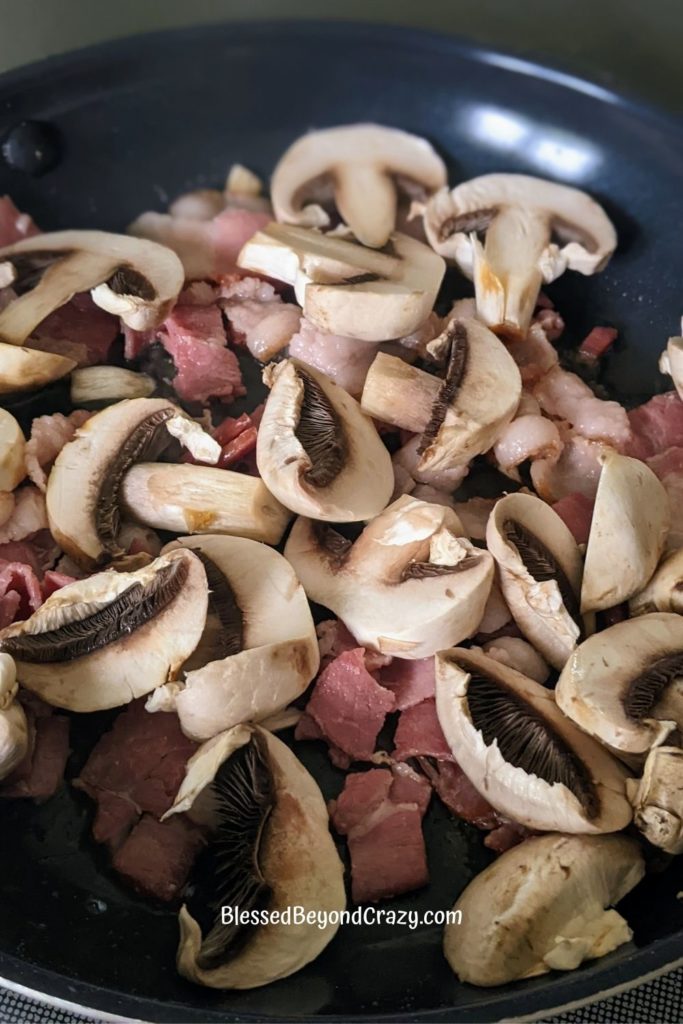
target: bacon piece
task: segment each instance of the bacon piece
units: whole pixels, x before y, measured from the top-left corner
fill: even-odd
[[[627,443],[631,433],[628,416],[625,409],[618,403],[597,398],[589,387],[576,375],[556,366],[543,376],[532,392],[547,415],[564,421],[572,426],[573,432],[589,440],[607,442],[617,447]]]
[[[9,798],[29,798],[41,803],[53,796],[61,786],[69,753],[69,720],[65,715],[48,714],[36,718],[29,714],[30,720],[35,732],[33,748],[21,763],[0,785],[0,797]]]
[[[301,321],[299,329],[291,338],[289,344],[289,355],[317,369],[326,376],[353,395],[357,397],[361,394],[368,371],[377,354],[378,346],[370,343],[347,337],[332,334],[318,328],[304,317]]]
[[[394,745],[393,758],[398,761],[404,761],[416,757],[432,757],[441,760],[453,760],[453,755],[441,728],[436,711],[435,699],[426,699],[401,712],[394,736]]]
[[[339,620],[324,620],[316,628],[321,659],[321,669],[325,668],[328,664],[344,652],[356,649],[360,646],[346,626]],[[392,662],[392,656],[370,650],[364,649],[364,663],[368,672],[373,673]]]
[[[15,491],[15,505],[10,517],[0,529],[0,546],[22,540],[48,528],[47,515],[44,496],[33,484],[25,484]]]
[[[28,214],[19,212],[9,195],[0,196],[0,249],[27,238],[32,237],[41,233],[39,229]]]
[[[253,356],[263,362],[270,360],[280,351],[286,347],[299,328],[301,310],[296,304],[284,303],[272,284],[258,277],[233,275],[230,279],[224,281],[220,291],[221,303],[229,323],[235,344],[245,345]]]
[[[173,359],[176,370],[176,374],[171,383],[180,398],[189,402],[207,402],[211,396],[230,400],[246,393],[242,380],[240,368],[234,352],[227,348],[227,340],[220,310],[217,306],[189,306],[177,306],[164,324],[159,337],[163,345]]]
[[[484,845],[499,854],[503,853],[507,850],[517,845],[533,834],[530,830],[517,822],[503,821],[484,838]]]
[[[655,396],[647,402],[632,410],[628,414],[631,430],[631,437],[623,448],[624,454],[646,460],[671,448],[682,444],[683,434],[683,402],[674,390]]]
[[[67,416],[57,413],[34,418],[31,425],[31,435],[26,443],[25,456],[26,471],[29,477],[42,492],[46,490],[48,472],[64,445],[73,439],[76,432],[93,414],[85,410],[75,410]]]
[[[13,622],[27,619],[35,611],[43,604],[43,597],[39,580],[30,565],[17,562],[0,562],[0,619],[3,628]]]
[[[571,494],[581,494],[590,501],[594,501],[601,471],[600,455],[609,451],[609,446],[573,434],[569,431],[561,432],[564,442],[564,447],[560,458],[555,462],[548,460],[537,460],[532,463],[530,472],[533,485],[540,497],[553,505]]]
[[[501,822],[498,814],[485,798],[477,791],[456,761],[433,760],[421,757],[418,762],[437,794],[447,808],[457,817],[481,829],[493,829]]]
[[[318,678],[306,708],[306,715],[312,720],[328,742],[353,760],[369,759],[374,751],[378,734],[383,725],[387,713],[394,709],[394,696],[390,691],[379,685],[365,667],[363,648],[358,648],[341,654],[324,669]],[[304,738],[307,726],[302,718],[297,726],[295,738]]]
[[[593,363],[600,359],[609,349],[618,337],[618,330],[612,327],[600,326],[596,326],[589,333],[580,345],[578,350],[581,358],[589,363]]]
[[[389,666],[383,669],[380,675],[381,684],[394,693],[396,710],[403,711],[416,705],[425,700],[435,697],[435,660],[433,656],[425,659],[409,660],[394,658]]]
[[[594,502],[579,492],[572,492],[553,504],[554,511],[560,516],[572,533],[577,543],[582,544],[587,543],[590,531]]]
[[[128,885],[139,894],[166,902],[175,899],[186,882],[195,859],[206,842],[201,830],[183,815],[174,815],[162,823],[150,814],[144,814],[115,853],[111,865]]]
[[[104,311],[94,303],[89,293],[78,293],[67,303],[55,310],[36,327],[28,347],[65,356],[76,360],[79,366],[88,366],[105,362],[110,348],[120,331],[118,318]]]
[[[522,415],[515,418],[500,434],[493,448],[493,454],[502,472],[515,479],[520,479],[516,468],[525,462],[540,459],[555,462],[560,456],[564,445],[557,426],[552,420],[540,415]]]

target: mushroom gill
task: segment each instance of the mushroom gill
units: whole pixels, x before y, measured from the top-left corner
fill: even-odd
[[[511,518],[503,521],[503,529],[506,540],[515,547],[525,568],[536,582],[556,581],[563,603],[571,617],[582,631],[582,624],[579,608],[579,601],[563,568],[545,544],[528,529],[520,523]]]
[[[216,660],[228,657],[238,653],[243,649],[244,624],[242,611],[237,601],[235,593],[224,573],[210,556],[199,548],[188,545],[188,549],[193,551],[203,564],[209,588],[207,625],[198,649],[202,650],[203,660]],[[211,632],[210,655],[203,642],[206,638],[207,632]],[[216,628],[211,629],[210,618],[213,617]]]
[[[327,397],[322,387],[301,367],[297,367],[297,375],[303,384],[303,394],[298,424],[294,433],[305,451],[311,463],[310,468],[304,471],[305,480],[315,487],[327,487],[337,478],[343,467],[348,454],[348,444],[345,431],[340,417]]]
[[[260,847],[275,800],[273,778],[263,741],[255,732],[248,743],[238,749],[220,765],[209,792],[217,824],[210,844],[198,859],[190,881],[187,900],[188,911],[201,927],[202,943],[196,958],[197,967],[210,971],[238,952],[245,944],[253,928],[238,923],[222,924],[221,911],[222,906],[237,907],[246,912],[267,908],[272,895],[272,889],[262,875],[259,860]]]
[[[625,713],[632,721],[639,722],[651,715],[656,706],[661,700],[670,684],[677,679],[683,679],[683,650],[657,659],[635,678],[629,684],[622,698]]]
[[[443,424],[449,408],[455,399],[467,371],[469,351],[469,342],[466,324],[460,320],[454,320],[448,325],[446,337],[448,347],[446,369],[444,377],[433,405],[429,420],[420,440],[418,448],[418,455],[422,456],[434,442]]]

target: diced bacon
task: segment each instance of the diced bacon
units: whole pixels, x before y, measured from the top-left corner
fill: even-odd
[[[344,624],[339,620],[324,620],[316,628],[321,659],[321,668],[325,668],[328,664],[341,654],[358,648],[358,643]],[[392,662],[392,657],[370,650],[364,649],[364,660],[367,671],[373,673]]]
[[[119,333],[119,320],[95,305],[89,293],[79,293],[63,306],[55,310],[36,327],[30,342],[30,347],[43,351],[55,353],[74,359],[80,366],[88,366],[105,362],[110,348]]]
[[[215,273],[208,276],[213,277],[228,273],[236,267],[237,257],[248,240],[258,231],[264,228],[272,219],[271,213],[262,211],[252,211],[242,208],[232,207],[221,212],[210,224],[211,241],[215,254]]]
[[[120,326],[124,339],[124,357],[126,361],[133,361],[139,358],[143,351],[156,340],[158,331],[154,329],[143,331],[133,329],[121,322]]]
[[[664,480],[671,475],[679,475],[683,474],[683,434],[680,439],[682,446],[672,447],[658,453],[647,459],[647,463],[660,480]]]
[[[260,278],[252,276],[239,277],[235,275],[223,283],[221,289],[221,301],[232,332],[233,339],[236,344],[245,345],[253,356],[263,362],[268,361],[289,344],[291,338],[298,331],[301,318],[301,310],[297,305],[284,303],[272,284]]]
[[[425,813],[431,800],[432,788],[426,777],[413,769],[407,763],[398,763],[391,766],[393,779],[389,795],[393,803],[413,803],[417,805],[422,815]]]
[[[183,815],[175,815],[162,823],[150,814],[144,814],[114,855],[111,865],[132,889],[141,895],[167,902],[176,898],[185,884],[195,859],[205,843],[203,832]]]
[[[93,414],[84,410],[76,410],[67,416],[59,413],[37,417],[32,422],[30,436],[26,444],[25,455],[26,470],[30,478],[42,492],[46,490],[48,472],[64,445],[73,439],[75,433]]]
[[[207,281],[194,281],[185,287],[178,297],[177,304],[181,306],[188,305],[210,306],[216,303],[221,293],[218,287]]]
[[[590,501],[594,501],[601,471],[600,455],[609,451],[609,447],[598,442],[590,441],[583,437],[567,432],[563,433],[564,447],[560,458],[555,462],[548,460],[537,460],[531,464],[531,477],[535,490],[545,501],[554,504],[571,494],[581,494]]]
[[[394,693],[396,710],[403,711],[435,696],[435,659],[431,657],[413,661],[395,658],[390,665],[382,670],[380,677],[381,684]]]
[[[382,727],[387,713],[394,709],[394,696],[390,691],[379,685],[365,667],[363,647],[343,653],[328,665],[319,675],[306,709],[306,714],[312,719],[329,742],[353,760],[367,759],[373,754],[378,733]],[[295,736],[300,737],[303,726],[300,721]]]
[[[0,561],[5,562],[19,562],[28,565],[39,576],[42,571],[42,566],[40,557],[32,541],[27,541],[22,541],[5,543],[0,545]]]
[[[546,417],[539,415],[522,415],[517,417],[501,432],[493,448],[493,453],[501,472],[518,479],[517,469],[523,462],[544,459],[550,461],[557,461],[563,449],[563,442],[556,424]]]
[[[241,373],[236,356],[228,347],[220,309],[216,306],[177,306],[164,324],[160,334],[163,346],[172,357],[176,370],[172,385],[179,397],[188,402],[207,402],[210,397],[219,397],[228,400],[246,393],[242,381]]]
[[[515,846],[533,834],[531,831],[524,826],[517,823],[504,821],[490,832],[484,839],[484,845],[499,854],[503,853]]]
[[[40,585],[43,602],[55,592],[65,586],[76,581],[75,577],[53,570],[47,570],[44,575]]]
[[[289,345],[289,355],[312,366],[356,397],[361,394],[368,371],[377,353],[378,346],[371,343],[329,333],[318,328],[304,317],[301,321],[298,333],[292,336]]]
[[[143,553],[155,558],[160,554],[162,543],[157,533],[152,529],[133,522],[123,522],[120,528],[117,539],[119,545],[130,555],[134,555]]]
[[[553,308],[541,308],[534,319],[534,323],[538,325],[545,335],[547,340],[552,343],[560,338],[564,331],[565,327],[565,323],[561,315]]]
[[[578,545],[587,543],[591,525],[594,502],[579,492],[572,492],[553,504],[553,509],[562,519],[572,533]]]
[[[18,210],[9,196],[0,196],[0,249],[27,238],[32,237],[41,233],[39,229],[28,214],[22,213]]]
[[[548,339],[544,330],[539,324],[532,324],[526,337],[510,343],[509,348],[510,353],[520,369],[522,381],[525,386],[530,386],[539,380],[558,363],[558,353]]]
[[[581,358],[588,362],[595,362],[601,358],[609,349],[616,340],[618,336],[618,332],[614,327],[596,326],[589,333],[580,345],[578,350]]]
[[[43,599],[40,583],[31,566],[16,562],[0,562],[0,614],[3,628],[11,622],[25,620],[42,605]]]
[[[420,757],[419,763],[440,799],[455,816],[481,829],[493,829],[501,822],[499,815],[483,796],[474,787],[459,765],[453,759],[446,761],[439,759],[435,762]]]
[[[536,306],[537,309],[554,309],[554,302],[544,291],[540,291],[537,299]]]
[[[121,839],[121,821],[125,816],[121,801],[125,801],[132,809],[130,825],[143,813],[153,814],[158,818],[170,808],[184,775],[187,762],[197,748],[197,744],[185,737],[182,732],[176,715],[172,713],[152,714],[145,710],[143,699],[131,703],[116,719],[112,728],[99,739],[74,785],[99,803],[95,827],[96,839],[112,846]]]
[[[436,712],[436,704],[434,699],[427,699],[402,711],[395,732],[393,758],[398,761],[404,761],[419,756],[436,758],[442,760],[452,760],[453,756],[442,730]]]
[[[352,872],[352,897],[356,903],[371,902],[408,892],[427,884],[428,876],[425,847],[421,824],[429,799],[429,787],[414,773],[402,777],[385,769],[374,769],[367,772],[347,776],[343,792],[330,806],[332,825],[341,834],[347,836]]]
[[[647,402],[629,412],[628,416],[631,428],[631,438],[623,448],[625,454],[645,460],[683,443],[683,402],[674,390],[654,397]]]
[[[556,366],[543,376],[532,392],[547,415],[564,421],[572,426],[574,433],[591,440],[607,442],[615,446],[622,446],[629,440],[631,429],[626,411],[619,403],[597,398],[588,386],[576,375]]]
[[[69,753],[69,719],[65,716],[51,714],[34,719],[35,736],[32,750],[16,769],[0,785],[0,797],[9,798],[29,798],[39,802],[43,802],[53,796],[61,786]]]
[[[23,540],[48,527],[46,508],[44,495],[33,485],[27,484],[15,490],[15,505],[11,516],[0,529],[0,545]]]

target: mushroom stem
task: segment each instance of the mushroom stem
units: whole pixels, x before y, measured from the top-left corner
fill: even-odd
[[[260,478],[227,470],[188,464],[140,463],[129,470],[123,480],[121,491],[122,501],[128,515],[144,525],[177,533],[221,533],[248,538],[277,545],[292,515],[270,493]]]
[[[392,180],[379,169],[376,162],[362,163],[342,163],[337,167],[335,194],[339,213],[361,243],[374,248],[383,246],[394,228],[396,219],[397,199],[396,190]]]
[[[428,425],[434,404],[438,396],[441,383],[439,378],[408,364],[403,359],[380,352],[375,358],[367,375],[361,401],[361,407],[365,413],[387,423],[417,433],[422,433]]]

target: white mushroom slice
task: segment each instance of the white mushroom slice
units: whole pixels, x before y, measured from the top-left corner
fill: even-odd
[[[546,682],[550,674],[549,666],[537,651],[527,642],[518,637],[510,636],[501,636],[483,644],[482,649],[487,655],[503,664],[508,665],[534,681],[542,684]],[[484,632],[481,623],[478,631]]]
[[[49,353],[5,343],[0,341],[0,396],[20,392],[36,390],[69,374],[77,365],[75,360],[61,355]]]
[[[669,339],[666,350],[662,353],[659,362],[659,368],[661,372],[670,376],[679,395],[683,400],[683,337],[673,337]]]
[[[446,926],[444,933],[444,955],[461,982],[486,987],[495,986],[557,970],[575,970],[582,962],[603,956],[630,940],[633,935],[625,919],[613,908],[644,876],[645,866],[638,842],[625,836],[579,836],[551,835],[530,838],[504,853],[469,884],[452,909],[461,912],[460,923]]]
[[[106,311],[118,316],[132,329],[145,330],[155,327],[167,317],[183,285],[184,274],[181,262],[172,250],[153,242],[97,231],[66,231],[30,237],[0,250],[0,262],[9,261],[14,265],[19,283],[24,276],[32,286],[0,312],[0,341],[21,346],[36,327],[52,312],[70,300],[75,293],[90,290],[94,302]]]
[[[229,170],[226,179],[224,192],[227,196],[240,195],[256,197],[260,196],[263,190],[263,182],[255,173],[239,163],[234,163]]]
[[[661,746],[653,749],[647,757],[641,780],[628,780],[628,791],[634,807],[634,823],[650,843],[673,855],[683,853],[683,750],[679,747]]]
[[[384,508],[391,497],[394,481],[391,458],[370,418],[364,415],[355,399],[320,372],[296,360],[289,359],[266,369],[264,379],[271,388],[258,432],[256,453],[258,469],[267,487],[286,507],[297,513],[321,520],[345,522],[372,518]]]
[[[556,696],[559,708],[586,732],[617,751],[632,754],[643,754],[662,743],[676,729],[683,730],[683,617],[675,614],[654,613],[618,623],[594,635],[580,645],[567,662],[557,683]]]
[[[150,376],[120,367],[104,365],[98,365],[75,369],[71,376],[70,395],[72,403],[79,408],[103,405],[130,398],[149,397],[156,389],[156,382]]]
[[[209,612],[203,638],[185,667],[185,686],[178,689],[174,702],[183,732],[194,740],[202,741],[245,721],[258,721],[280,711],[302,694],[317,672],[319,665],[319,652],[314,625],[304,590],[286,559],[275,550],[251,540],[215,535],[183,537],[167,546],[165,552],[181,547],[191,550],[202,560],[209,584]]]
[[[180,912],[180,940],[177,958],[178,971],[191,981],[217,989],[250,989],[290,975],[317,957],[337,932],[339,913],[346,905],[342,864],[330,834],[326,805],[315,781],[289,749],[265,728],[238,726],[204,743],[189,761],[187,773],[170,814],[185,811],[208,826],[213,841],[191,878],[190,897]],[[222,908],[239,908],[240,912],[266,910],[272,915],[268,924],[250,928],[241,923],[222,922]],[[276,915],[294,907],[319,915],[329,914],[332,919],[322,926],[319,921],[276,921]]]
[[[144,568],[132,573],[102,572],[67,585],[52,595],[29,619],[0,630],[0,648],[14,658],[19,682],[51,705],[85,713],[120,706],[146,694],[173,677],[198,644],[205,625],[208,599],[207,579],[201,561],[187,550],[178,550],[157,559]]]
[[[467,464],[473,457],[490,449],[501,431],[514,417],[521,394],[521,377],[516,364],[505,347],[492,332],[475,320],[452,319],[438,341],[445,360],[444,374],[441,378],[409,365],[400,359],[383,353],[377,355],[368,373],[361,400],[361,407],[368,415],[420,434],[418,473],[434,474]]]
[[[447,183],[445,164],[426,140],[400,130],[375,124],[353,124],[308,133],[297,140],[287,149],[276,166],[271,181],[271,194],[276,217],[280,221],[312,227],[328,227],[331,219],[319,200],[326,201],[331,191],[339,214],[358,240],[366,246],[380,248],[386,244],[396,225],[397,207],[397,178],[407,179],[409,183],[420,186],[425,194],[431,194]]]
[[[180,534],[222,533],[275,545],[279,542],[291,518],[291,512],[278,501],[259,477],[219,468],[187,464],[141,463],[135,465],[123,476],[120,489],[121,507],[129,517],[149,527]]]
[[[435,251],[457,263],[463,272],[474,280],[478,315],[487,325],[517,335],[526,335],[542,283],[553,281],[568,268],[589,276],[603,269],[616,247],[617,239],[615,229],[601,206],[580,190],[543,179],[518,174],[489,174],[469,180],[450,191],[443,189],[427,202],[424,217],[426,234]],[[484,244],[477,237],[485,233]]]
[[[462,527],[455,513],[447,506],[431,504],[403,495],[371,522],[353,545],[333,529],[300,517],[293,526],[285,551],[309,597],[336,613],[362,646],[410,660],[428,657],[449,643],[457,643],[474,633],[481,621],[493,578],[493,561],[488,553],[475,547],[462,534]]]
[[[171,441],[171,430],[194,452],[216,451],[216,443],[176,406],[165,399],[140,398],[122,401],[95,414],[77,431],[74,439],[63,447],[49,476],[46,497],[49,525],[56,542],[75,560],[86,569],[94,569],[111,562],[134,567],[135,563],[125,559],[125,552],[117,540],[119,521],[119,492],[124,474],[136,461],[157,457]]]
[[[553,667],[562,668],[580,638],[583,628],[579,608],[582,568],[581,554],[572,534],[558,514],[542,500],[532,495],[516,493],[507,496],[497,502],[489,519],[486,536],[488,548],[498,564],[500,585],[506,601],[519,628],[531,643]]]
[[[655,611],[677,613],[683,615],[683,548],[678,548],[670,553],[660,564],[647,586],[629,601],[629,612],[632,617]]]
[[[5,409],[0,408],[0,492],[8,492],[14,490],[26,476],[25,457],[25,449],[26,443],[22,430],[14,416]]]
[[[23,707],[16,699],[18,689],[15,664],[11,656],[5,653],[0,653],[0,780],[5,778],[22,762],[29,750],[29,733],[27,720]]]
[[[439,721],[448,743],[467,777],[481,794],[502,814],[532,829],[591,834],[617,831],[628,826],[633,813],[625,792],[626,768],[597,742],[583,733],[557,708],[552,692],[515,670],[474,649],[456,648],[436,654],[436,704]]]
[[[586,553],[581,595],[581,612],[605,610],[627,600],[642,589],[652,577],[665,546],[671,518],[667,493],[651,469],[641,461],[608,450],[601,458],[602,468],[598,486]]]
[[[348,240],[321,234],[314,230],[272,223],[257,233],[245,244],[238,257],[238,266],[285,282],[293,286],[297,300],[309,320],[329,333],[371,342],[378,342],[409,335],[426,321],[432,310],[445,270],[445,262],[427,246],[405,235],[394,233],[385,251],[375,251]]]

